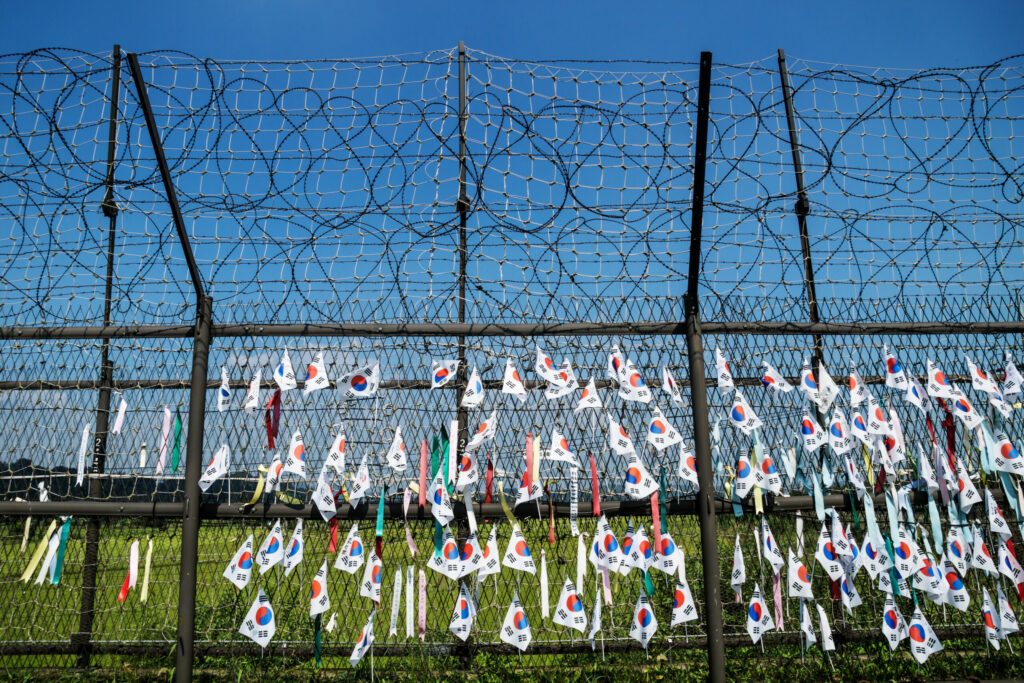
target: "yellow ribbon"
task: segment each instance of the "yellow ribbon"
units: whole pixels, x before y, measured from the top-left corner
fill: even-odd
[[[251,507],[257,504],[263,493],[265,485],[265,478],[268,472],[267,466],[263,465],[258,466],[259,475],[257,485],[254,493],[252,497],[243,507]]]
[[[153,549],[153,541],[151,536],[147,538],[148,544],[145,559],[144,568],[142,588],[141,587],[140,603],[144,603],[147,602],[149,589],[149,584],[151,564]]]
[[[35,573],[37,566],[42,559],[48,547],[50,538],[56,529],[56,520],[52,520],[47,530],[41,539],[32,556],[29,564],[25,571],[20,578],[22,582],[28,582]]]
[[[506,499],[503,488],[499,488],[499,493],[500,501],[504,514],[511,525],[515,526],[517,522],[515,517],[510,508]]]
[[[862,450],[866,473],[869,486],[873,487],[875,483],[870,451],[866,445],[862,445]]]

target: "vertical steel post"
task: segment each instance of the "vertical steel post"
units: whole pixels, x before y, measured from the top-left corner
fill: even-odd
[[[466,323],[466,296],[468,251],[467,244],[467,228],[469,208],[467,189],[467,149],[466,130],[468,117],[467,68],[467,56],[464,42],[460,41],[458,47],[458,67],[457,71],[459,84],[458,97],[459,157],[459,191],[457,203],[457,209],[459,213],[459,270],[458,293],[458,323]],[[459,388],[455,393],[458,403],[456,408],[459,431],[457,440],[459,454],[468,442],[468,412],[460,403],[467,386],[466,349],[466,336],[460,336],[458,343],[459,367],[457,373],[457,380]],[[456,650],[464,671],[471,667],[472,653],[468,643],[460,643]],[[458,523],[458,534],[460,543],[464,542],[468,532],[467,522],[461,517]]]
[[[720,593],[721,579],[711,449],[709,415],[702,334],[700,325],[699,292],[700,267],[702,252],[702,228],[710,97],[712,53],[702,51],[700,59],[696,144],[694,158],[694,184],[692,205],[690,254],[686,303],[686,336],[690,370],[692,408],[699,491],[697,505],[700,524],[709,674],[708,681],[719,682],[725,681],[725,659],[722,606]]]
[[[807,219],[809,212],[809,202],[805,189],[803,171],[790,84],[784,50],[780,48],[777,53],[781,86],[786,114],[797,193],[797,200],[794,209],[798,222],[804,269],[805,290],[807,295],[809,319],[811,323],[819,323],[818,302],[816,292],[813,264],[808,234]],[[822,335],[813,334],[814,350],[814,363],[816,374],[820,376],[823,359],[823,350]]]
[[[129,52],[128,61],[171,212],[174,224],[185,258],[196,294],[197,319],[194,333],[193,362],[191,375],[184,488],[182,495],[183,509],[178,611],[178,624],[175,659],[175,682],[188,683],[192,680],[194,657],[194,641],[201,492],[198,485],[203,464],[202,459],[208,358],[212,335],[212,299],[206,294],[185,226],[137,55]]]
[[[108,148],[104,198],[100,208],[108,220],[108,230],[103,325],[112,325],[112,290],[115,260],[115,242],[118,210],[114,197],[114,180],[120,87],[121,47],[115,44],[112,51],[110,105],[108,119]],[[73,639],[77,644],[77,666],[89,667],[91,651],[91,639],[95,614],[95,599],[99,552],[100,523],[98,518],[88,518],[83,567],[79,628]],[[104,484],[100,476],[104,473],[114,367],[110,360],[110,339],[104,338],[101,343],[101,367],[92,461],[90,471],[88,498],[104,499]]]

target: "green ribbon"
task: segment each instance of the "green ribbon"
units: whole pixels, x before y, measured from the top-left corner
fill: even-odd
[[[382,538],[384,534],[384,515],[385,495],[387,491],[387,487],[384,487],[381,492],[377,511],[375,533],[376,538]]]
[[[441,524],[435,520],[434,525],[434,552],[435,556],[439,556],[441,554],[442,550],[444,534],[444,530]]]
[[[60,536],[58,548],[56,555],[56,564],[52,582],[53,585],[58,585],[62,576],[64,565],[65,556],[72,518],[68,517],[64,522],[60,530]]]
[[[173,445],[170,468],[171,472],[177,472],[179,467],[182,426],[182,422],[180,416],[180,411],[176,410],[174,426]]]
[[[321,614],[316,614],[314,621],[314,642],[313,655],[318,668],[322,666],[322,627]]]
[[[894,597],[900,597],[899,583],[900,577],[895,567],[895,556],[894,549],[891,537],[889,535],[885,535],[885,548],[890,560],[890,576]]]
[[[655,587],[648,571],[645,571],[643,580],[645,589],[649,596],[653,596],[655,591]]]
[[[431,463],[430,470],[432,479],[437,476],[440,465],[439,455],[440,451],[439,439],[436,434],[432,436],[431,445]]]

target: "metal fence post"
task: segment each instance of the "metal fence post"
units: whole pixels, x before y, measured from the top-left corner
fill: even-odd
[[[195,621],[201,493],[198,485],[203,464],[202,460],[209,349],[212,337],[212,299],[206,294],[181,212],[137,55],[129,52],[128,62],[136,88],[177,234],[183,251],[196,294],[197,319],[194,333],[193,362],[191,375],[184,488],[178,611],[178,626],[175,662],[175,682],[187,683],[192,680],[194,657],[194,627]]]
[[[690,256],[686,302],[686,336],[688,353],[697,469],[699,489],[697,507],[701,530],[701,544],[709,673],[707,680],[717,682],[725,681],[725,659],[722,606],[720,594],[721,572],[719,555],[709,420],[702,334],[700,324],[699,295],[703,210],[710,97],[710,87],[712,56],[711,52],[701,52],[700,62],[696,140],[694,159],[694,183],[692,207]]]
[[[101,205],[102,212],[108,219],[108,231],[103,324],[111,326],[112,292],[118,208],[114,200],[114,179],[120,86],[121,46],[114,44],[112,54],[110,106],[108,120],[108,149],[104,199]],[[77,667],[89,667],[90,660],[99,552],[100,521],[93,517],[88,519],[83,565],[80,615],[78,632],[73,636],[73,642],[77,643]],[[104,486],[100,475],[104,473],[114,367],[110,359],[110,338],[104,338],[101,343],[101,365],[92,459],[88,488],[89,499],[104,499]]]

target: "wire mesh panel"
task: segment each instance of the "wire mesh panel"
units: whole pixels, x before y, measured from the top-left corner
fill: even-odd
[[[0,352],[0,501],[10,513],[2,523],[0,658],[6,668],[139,667],[141,678],[171,664],[178,624],[184,501],[201,509],[195,601],[196,666],[213,676],[290,675],[304,669],[344,670],[371,613],[376,642],[352,676],[370,666],[395,679],[471,675],[550,677],[571,671],[704,677],[709,615],[690,452],[696,430],[709,428],[719,528],[724,628],[730,678],[783,678],[798,665],[805,679],[1021,674],[1017,661],[985,640],[981,590],[1017,597],[1009,575],[957,570],[972,600],[966,612],[910,582],[895,598],[904,620],[919,606],[948,651],[921,667],[881,638],[885,596],[861,569],[846,587],[831,584],[815,554],[825,507],[861,549],[872,530],[865,501],[872,494],[878,529],[911,534],[946,581],[951,529],[985,542],[997,561],[1021,542],[1017,480],[996,473],[989,441],[1022,443],[1019,394],[992,400],[967,357],[1008,390],[1008,360],[1020,355],[1022,267],[1018,125],[1022,77],[1019,56],[989,66],[904,72],[795,62],[788,67],[792,132],[778,64],[714,65],[702,240],[691,246],[698,117],[698,68],[688,63],[530,62],[457,48],[421,54],[307,62],[214,61],[171,51],[138,56],[159,139],[151,139],[137,85],[114,58],[58,49],[0,57]],[[525,545],[549,579],[505,567],[498,576],[463,578],[477,610],[468,642],[449,630],[461,584],[428,566],[446,538],[418,497],[428,475],[456,418],[458,453],[485,424],[491,437],[472,450],[480,477],[456,497],[453,539],[461,547],[471,534],[464,504],[474,501],[480,541],[494,528],[502,555],[513,531],[497,503],[520,494],[530,442],[545,456],[565,437],[566,461],[544,458],[537,473],[544,494],[514,508]],[[809,360],[820,383],[819,359],[841,387],[855,368],[904,443],[891,445],[881,435],[849,450],[803,447],[806,419],[831,433],[835,407],[815,408],[802,390],[779,394],[762,381],[767,363],[795,385]],[[610,572],[605,586],[587,558],[598,534],[593,499],[597,491],[617,544],[632,529],[671,536],[687,570]],[[697,258],[711,424],[695,425],[683,303],[691,258]],[[357,524],[367,553],[374,547],[378,503],[382,501],[380,605],[361,594],[365,575],[334,568],[344,535]],[[928,363],[936,363],[960,392],[922,408],[887,384],[886,349],[925,387]],[[581,575],[580,598],[588,617],[602,604],[602,626],[593,641],[542,616],[545,601],[554,612],[563,581]],[[770,569],[764,523],[781,551],[794,550],[809,570],[814,599],[806,604],[788,594],[789,569]],[[203,421],[205,478],[199,500],[184,495],[188,424]],[[153,149],[163,148],[201,280],[192,282]],[[716,381],[717,350],[762,426],[754,437],[734,429],[734,391]],[[305,542],[301,563],[261,571],[260,548],[282,524],[277,544],[287,559],[300,518]],[[214,339],[208,351],[194,340],[193,288],[213,296]],[[533,636],[524,656],[499,637],[515,595]],[[778,493],[736,493],[744,463],[764,470],[778,469]],[[755,646],[747,633],[755,582],[777,627]],[[194,353],[207,365],[205,414],[188,403]],[[807,607],[820,640],[829,625],[838,649],[824,654],[801,637],[801,609]],[[691,588],[697,618],[671,627],[679,579]],[[239,588],[224,573],[251,535],[251,577]],[[330,609],[310,618],[312,579],[325,561]],[[334,523],[322,520],[313,503],[320,473],[340,509]],[[377,365],[379,386],[362,399],[349,390],[352,372]],[[640,464],[658,484],[659,500],[631,499]],[[541,351],[579,386],[560,387],[535,366]],[[264,649],[242,632],[252,619],[277,629]],[[609,368],[613,345],[632,363],[638,384]],[[524,382],[523,400],[502,391],[508,362]],[[844,388],[836,401],[850,429],[860,410]],[[634,640],[636,619],[660,625],[646,649]],[[298,386],[274,397],[286,354]],[[1009,520],[1006,534],[993,533],[988,494]],[[452,380],[435,389],[436,361],[456,361]],[[404,442],[404,470],[387,464],[398,428]],[[302,441],[302,473],[276,474]],[[324,467],[340,434],[345,434],[345,465]],[[821,325],[805,335],[795,325],[810,320],[812,284]],[[484,398],[476,405],[461,405],[476,371]],[[746,580],[730,581],[737,545],[746,559]],[[964,405],[984,415],[990,434],[964,420]],[[670,426],[683,440],[663,450],[653,445]],[[796,191],[793,149],[802,159],[805,196]],[[970,511],[961,498],[968,481],[980,494]],[[567,515],[578,490],[578,538]],[[579,408],[589,382],[601,401]],[[613,444],[627,434],[638,459]],[[365,488],[362,504],[345,504],[356,486]],[[303,389],[315,374],[327,380],[317,392]],[[250,614],[262,591],[266,611]],[[646,387],[650,401],[628,400]]]

